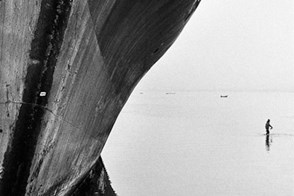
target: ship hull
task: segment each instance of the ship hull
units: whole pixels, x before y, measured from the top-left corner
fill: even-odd
[[[35,1],[4,0],[0,2],[0,41],[1,45],[0,90],[1,131],[0,136],[0,162],[2,166],[2,173],[0,185],[0,195],[68,195],[91,169],[97,161],[118,115],[135,86],[156,61],[162,56],[173,43],[198,5],[199,0],[143,0],[139,1],[123,0],[86,0],[39,0]]]

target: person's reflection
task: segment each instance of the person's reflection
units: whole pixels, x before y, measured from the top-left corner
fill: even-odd
[[[272,142],[272,136],[271,138],[270,134],[266,134],[265,142],[266,146],[266,150],[269,151],[270,151],[270,146]]]

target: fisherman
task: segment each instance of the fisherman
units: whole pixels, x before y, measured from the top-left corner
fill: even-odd
[[[267,134],[271,133],[269,132],[269,128],[272,129],[274,128],[270,125],[270,119],[268,119],[265,125],[266,133]]]

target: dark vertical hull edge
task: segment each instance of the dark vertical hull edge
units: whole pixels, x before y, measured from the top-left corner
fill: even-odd
[[[42,97],[40,96],[40,92],[50,92],[56,60],[62,43],[63,37],[71,7],[71,0],[43,0],[41,6],[39,17],[31,46],[31,50],[29,55],[32,63],[28,65],[27,74],[25,80],[25,84],[23,96],[18,118],[16,121],[11,144],[5,154],[3,163],[4,173],[0,183],[0,195],[10,196],[20,196],[25,195],[26,191],[27,181],[30,174],[30,168],[41,127],[42,116],[44,115],[48,96]]]

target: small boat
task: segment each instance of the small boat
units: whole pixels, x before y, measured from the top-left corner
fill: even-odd
[[[224,98],[228,98],[228,95],[222,95],[219,97]]]

